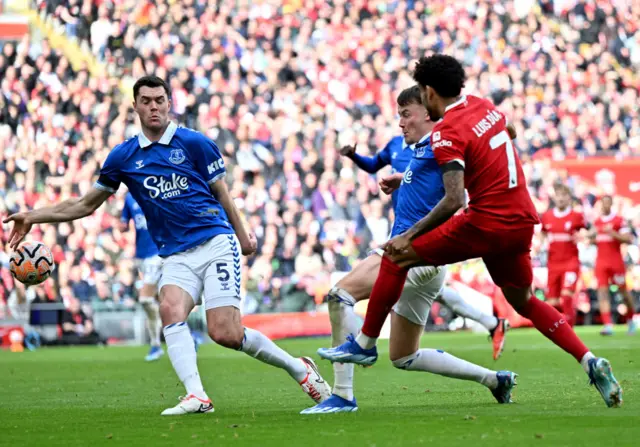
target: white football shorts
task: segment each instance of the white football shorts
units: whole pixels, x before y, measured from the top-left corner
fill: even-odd
[[[159,288],[168,285],[175,285],[186,291],[193,298],[195,305],[203,302],[206,310],[220,307],[233,306],[240,309],[240,285],[241,281],[240,244],[235,234],[220,234],[200,245],[183,252],[168,256],[164,260]]]
[[[415,324],[423,326],[426,324],[432,304],[439,296],[444,285],[447,271],[446,266],[435,267],[433,266],[423,266],[410,269],[400,298],[393,308],[394,312]],[[383,249],[377,249],[372,252],[381,256],[384,254]]]
[[[143,259],[139,259],[138,263],[142,276],[142,280],[144,285],[157,285],[160,279],[163,260],[160,256],[155,255],[151,257]]]

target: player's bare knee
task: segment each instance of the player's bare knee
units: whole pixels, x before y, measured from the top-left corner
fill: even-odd
[[[185,310],[180,296],[168,293],[162,294],[159,309],[163,325],[166,325],[185,321],[188,314]]]
[[[241,348],[244,336],[244,331],[242,326],[228,325],[223,325],[216,327],[209,327],[209,335],[214,342],[226,348],[237,350]]]

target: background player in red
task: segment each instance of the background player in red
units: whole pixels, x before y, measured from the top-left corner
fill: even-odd
[[[611,299],[608,287],[613,284],[617,286],[623,296],[627,308],[628,328],[628,334],[635,334],[636,328],[633,318],[635,311],[635,303],[633,298],[626,286],[626,269],[621,250],[622,243],[628,244],[633,242],[632,230],[627,226],[622,217],[612,211],[613,200],[611,196],[605,196],[601,199],[602,213],[595,221],[592,235],[597,245],[597,255],[595,269],[595,273],[598,284],[598,296],[601,318],[604,325],[600,335],[613,335],[613,329],[611,315]]]
[[[547,238],[549,243],[548,258],[547,302],[563,312],[568,322],[573,326],[575,322],[575,315],[574,298],[580,272],[579,254],[576,239],[580,231],[586,227],[584,216],[581,212],[575,211],[571,205],[571,193],[567,185],[557,185],[555,189],[555,207],[547,211],[542,217],[542,232]]]
[[[432,121],[436,121],[431,140],[433,151],[443,174],[445,196],[427,215],[404,233],[390,240],[385,246],[385,255],[371,296],[362,330],[355,340],[348,341],[336,348],[318,350],[320,356],[329,360],[370,365],[377,360],[376,342],[387,315],[401,294],[409,268],[419,265],[446,265],[474,258],[482,258],[495,283],[501,288],[508,302],[522,315],[531,320],[537,329],[580,362],[608,406],[618,406],[622,399],[622,391],[613,374],[608,360],[595,357],[577,336],[564,317],[554,308],[532,296],[531,287],[533,276],[530,253],[534,227],[539,221],[528,191],[522,168],[506,129],[506,118],[488,101],[474,96],[460,96],[466,77],[462,65],[454,58],[443,54],[419,59],[413,75],[420,88],[424,104]],[[468,207],[462,213],[456,214],[465,204],[465,186],[469,195]]]

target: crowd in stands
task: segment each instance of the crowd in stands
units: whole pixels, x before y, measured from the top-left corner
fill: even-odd
[[[640,76],[640,3],[620,0],[542,0],[494,1],[240,0],[35,0],[32,5],[49,21],[92,54],[105,70],[92,75],[86,66],[73,69],[67,57],[45,39],[0,43],[0,216],[28,208],[46,206],[88,190],[111,147],[139,132],[131,104],[131,85],[135,79],[150,72],[170,81],[173,117],[180,124],[197,129],[215,140],[227,159],[229,187],[259,240],[258,254],[244,261],[245,312],[309,310],[322,301],[334,271],[347,271],[371,249],[385,241],[393,221],[389,197],[379,194],[376,176],[361,171],[337,152],[341,145],[358,143],[358,152],[372,155],[398,133],[395,100],[398,91],[411,85],[411,62],[428,52],[446,52],[464,61],[468,73],[467,92],[491,98],[515,125],[519,136],[515,141],[536,206],[541,213],[553,204],[553,185],[559,181],[568,183],[588,217],[595,215],[603,188],[550,169],[551,159],[608,155],[627,157],[640,156]],[[53,279],[27,292],[47,301],[73,295],[85,304],[93,300],[127,304],[135,298],[134,232],[120,232],[116,226],[124,197],[122,190],[92,216],[76,222],[41,226],[30,235],[53,248],[57,269]],[[8,227],[0,229],[0,301],[24,300],[25,292],[8,274]],[[638,206],[618,197],[615,207],[638,228]],[[459,275],[464,278],[486,276],[476,263],[469,263]],[[533,253],[537,266],[545,266],[545,249],[536,242]],[[583,245],[585,265],[593,263],[593,249]],[[640,291],[640,275],[629,275],[633,286]],[[628,256],[637,260],[637,250],[630,246]]]

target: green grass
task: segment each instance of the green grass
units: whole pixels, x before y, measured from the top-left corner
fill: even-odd
[[[74,446],[124,445],[231,445],[360,446],[463,445],[467,446],[528,445],[636,445],[640,435],[640,388],[640,337],[628,337],[620,327],[616,336],[602,339],[592,327],[579,333],[597,354],[609,358],[625,390],[625,403],[621,409],[607,409],[596,390],[587,386],[587,377],[577,363],[533,330],[515,330],[509,333],[507,349],[499,363],[492,362],[490,345],[484,336],[470,333],[426,334],[421,345],[444,349],[453,354],[491,368],[514,370],[520,374],[514,405],[498,405],[488,391],[479,385],[421,373],[395,370],[386,359],[387,343],[381,343],[382,358],[374,368],[356,370],[356,393],[361,409],[354,414],[303,416],[297,413],[313,403],[285,373],[259,363],[243,354],[206,344],[199,352],[199,367],[207,391],[214,401],[216,413],[169,418],[158,416],[164,408],[174,405],[183,390],[171,368],[167,357],[149,365],[142,360],[147,348],[60,348],[21,353],[0,352],[0,445]],[[279,344],[293,354],[309,354],[328,343],[327,339],[288,340]],[[316,360],[327,380],[334,379],[329,362]]]

